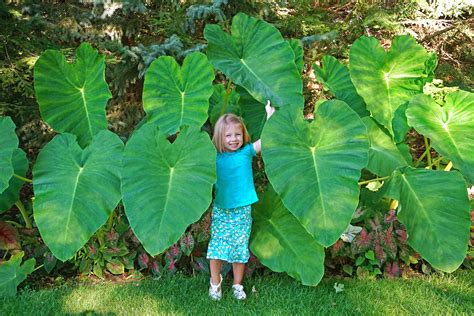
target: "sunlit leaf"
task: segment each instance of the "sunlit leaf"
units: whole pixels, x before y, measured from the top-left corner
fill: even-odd
[[[286,209],[278,196],[269,185],[269,188],[260,199],[259,203],[255,205],[253,212],[253,225],[250,246],[251,251],[256,255],[260,262],[276,272],[285,272],[294,278],[301,281],[305,285],[317,285],[320,281],[324,273],[324,248],[313,238],[290,212]]]
[[[410,36],[404,35],[395,37],[392,42],[390,50],[386,52],[380,45],[376,38],[363,36],[354,42],[350,51],[350,75],[358,94],[363,97],[368,109],[374,118],[387,129],[396,142],[402,141],[409,126],[404,129],[394,127],[393,121],[396,116],[402,121],[406,120],[402,112],[396,113],[399,108],[410,100],[414,95],[422,93],[423,85],[432,76],[434,54],[430,54]]]
[[[405,225],[408,235],[408,244],[434,267],[446,272],[453,272],[461,265],[466,254],[470,231],[470,224],[469,203],[466,188],[466,184],[461,174],[456,171],[450,172],[421,169],[415,169],[408,166],[395,171],[391,178],[385,186],[384,195],[398,200],[401,206],[397,216],[401,223]]]
[[[34,84],[36,96],[42,118],[55,130],[59,132],[67,132],[76,135],[81,148],[87,146],[98,132],[107,129],[105,110],[108,99],[112,96],[105,80],[105,69],[104,56],[100,55],[88,43],[84,43],[77,49],[75,63],[69,64],[62,53],[56,50],[46,50],[36,62],[34,72]]]
[[[123,144],[118,136],[108,131],[103,131],[94,136],[89,146],[83,149],[78,144],[74,135],[65,133],[57,136],[41,150],[33,170],[33,186],[35,194],[34,207],[34,218],[44,241],[56,258],[64,261],[72,257],[107,220],[110,214],[121,199],[120,182],[120,175],[123,150]]]
[[[331,91],[336,98],[346,103],[362,117],[366,116],[370,113],[366,109],[365,103],[362,97],[359,96],[351,80],[348,68],[333,57],[327,55],[322,58],[322,66],[319,67],[313,63],[313,67],[316,79],[322,83],[325,87]]]
[[[232,36],[224,32],[219,25],[207,24],[204,31],[204,36],[208,42],[207,54],[214,67],[221,71],[236,84],[243,87],[260,103],[264,104],[270,99],[273,105],[278,106],[289,104],[299,105],[302,109],[304,102],[302,92],[302,80],[295,62],[295,55],[290,45],[273,25],[261,20],[239,13],[232,19]]]
[[[329,246],[335,242],[347,227],[359,202],[359,189],[358,182],[362,170],[367,164],[369,146],[366,128],[356,113],[343,101],[331,100],[320,105],[312,123],[304,121],[302,111],[296,107],[283,107],[267,121],[262,134],[262,154],[267,175],[275,190],[281,197],[284,204],[307,230],[313,236],[324,246]]]
[[[181,68],[174,58],[169,56],[163,56],[154,61],[147,71],[145,78],[143,97],[144,109],[147,114],[148,122],[153,122],[159,125],[162,131],[168,134],[173,134],[177,132],[182,125],[195,126],[200,128],[208,118],[209,99],[213,92],[212,82],[214,79],[214,71],[205,54],[197,52],[188,55],[184,60]]]
[[[432,142],[432,146],[444,157],[452,161],[455,167],[459,169],[469,180],[472,183],[474,183],[474,94],[466,91],[459,91],[447,95],[445,106],[440,106],[430,97],[426,95],[420,95],[415,97],[411,100],[407,114],[410,125],[414,126],[417,131],[430,138]]]
[[[408,146],[404,143],[397,145],[394,143],[392,138],[370,117],[364,117],[362,120],[367,128],[370,144],[368,170],[377,175],[382,177],[391,175],[396,168],[409,165],[411,161],[411,157]]]
[[[182,128],[176,140],[172,144],[166,139],[167,134],[162,132],[155,124],[146,124],[132,135],[126,146],[123,165],[123,182],[122,187],[125,210],[131,226],[135,234],[149,254],[155,255],[164,251],[178,240],[189,225],[198,220],[210,205],[212,196],[212,187],[215,181],[215,166],[216,152],[208,134],[201,132],[196,128]]]
[[[294,59],[296,66],[300,73],[303,71],[304,65],[304,51],[303,46],[301,40],[297,39],[291,39],[288,41],[294,53],[295,58]]]

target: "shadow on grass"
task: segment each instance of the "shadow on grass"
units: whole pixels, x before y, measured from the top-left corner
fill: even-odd
[[[211,301],[207,295],[208,278],[203,275],[192,277],[178,276],[156,280],[147,280],[122,284],[103,283],[98,285],[74,285],[39,291],[24,290],[16,298],[4,301],[0,300],[0,315],[33,314],[117,315],[130,314],[239,314],[379,314],[383,313],[394,314],[432,313],[437,314],[470,313],[474,308],[472,283],[474,271],[459,276],[446,276],[405,280],[363,280],[345,279],[341,280],[325,279],[316,287],[305,287],[284,274],[273,274],[247,279],[245,283],[248,299],[240,303],[234,299],[230,290],[232,281],[228,278],[223,282],[224,298],[218,302]],[[333,286],[336,281],[345,285],[344,292],[336,293]]]

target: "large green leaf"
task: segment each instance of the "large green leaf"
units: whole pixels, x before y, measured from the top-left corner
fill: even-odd
[[[26,261],[21,266],[21,261],[25,253],[21,252],[14,255],[6,262],[0,264],[0,297],[14,297],[16,294],[18,285],[25,280],[28,275],[34,271],[36,260],[32,258]]]
[[[305,285],[317,285],[320,281],[324,273],[324,249],[301,225],[298,221],[284,206],[279,197],[269,185],[268,189],[260,199],[259,203],[255,205],[253,212],[253,219],[252,232],[250,246],[252,253],[256,255],[260,262],[276,272],[285,272],[294,278],[301,281]]]
[[[19,198],[19,192],[24,182],[16,177],[12,177],[9,182],[9,186],[5,191],[0,194],[0,213],[9,209]],[[28,168],[28,161],[25,152],[18,148],[14,152],[12,162],[14,169],[15,174],[19,175],[24,177]]]
[[[368,170],[377,175],[382,177],[391,175],[394,170],[400,167],[409,165],[411,161],[411,157],[408,146],[403,143],[396,145],[391,137],[370,117],[364,117],[362,120],[366,126],[370,142],[369,157],[369,161],[367,167]]]
[[[348,225],[359,201],[359,189],[358,182],[362,170],[367,164],[369,146],[366,128],[356,113],[343,101],[331,100],[320,105],[315,116],[315,120],[311,123],[304,121],[302,111],[296,107],[283,107],[267,121],[262,134],[262,153],[268,177],[273,186],[282,198],[284,204],[296,217],[309,233],[313,236],[324,246],[329,246],[336,241]]]
[[[474,183],[474,94],[466,91],[459,91],[447,95],[445,104],[441,107],[430,97],[426,95],[420,95],[413,98],[410,103],[407,112],[408,121],[417,131],[430,138],[432,142],[432,146],[442,155],[452,161],[455,167],[459,169],[469,180],[472,183]]]
[[[12,162],[12,157],[14,152],[18,147],[18,140],[17,136],[15,132],[15,125],[10,117],[0,117],[0,193],[1,193],[8,188],[10,180],[13,176],[14,168]]]
[[[291,39],[287,42],[289,42],[291,48],[292,48],[294,55],[294,60],[298,70],[301,73],[303,71],[304,65],[304,51],[303,46],[301,40],[297,39]]]
[[[466,254],[470,231],[470,224],[469,203],[467,195],[466,184],[461,174],[457,172],[450,172],[421,169],[415,169],[408,166],[395,171],[391,178],[387,183],[385,195],[398,200],[401,206],[397,218],[405,225],[408,235],[408,244],[413,248],[434,267],[446,272],[453,272],[461,265]]]
[[[239,116],[241,115],[241,110],[239,104],[240,95],[233,88],[227,96],[225,85],[221,84],[214,85],[214,91],[210,99],[209,115],[211,124],[214,126],[216,122],[220,116],[226,113],[233,113]]]
[[[123,144],[119,137],[111,132],[104,130],[94,136],[90,145],[83,150],[79,146],[74,135],[66,133],[57,136],[41,150],[33,170],[33,185],[35,193],[34,210],[34,217],[44,241],[58,259],[64,261],[72,257],[106,221],[120,200],[121,196],[120,185],[120,174],[123,151]]]
[[[75,64],[69,64],[61,52],[54,50],[48,50],[44,52],[35,64],[34,79],[34,87],[42,118],[54,129],[59,132],[68,132],[77,136],[79,144],[83,147],[88,145],[96,133],[107,128],[107,123],[105,113],[105,108],[108,100],[111,96],[105,77],[105,69],[104,56],[100,55],[88,43],[84,43],[76,50],[76,60]]]
[[[239,102],[245,124],[253,142],[260,138],[261,133],[264,125],[266,121],[266,116],[265,105],[259,102],[252,97],[243,87],[237,86],[236,91],[240,94],[240,98]]]
[[[149,254],[154,255],[162,252],[178,240],[189,225],[198,220],[211,203],[212,194],[212,187],[216,179],[215,170],[216,151],[207,134],[199,131],[196,127],[182,128],[175,142],[171,144],[166,138],[167,134],[162,132],[159,127],[152,124],[147,124],[134,133],[128,142],[125,149],[122,174],[123,178],[122,188],[125,210],[131,226],[134,232]]]
[[[208,42],[207,54],[212,64],[234,82],[243,87],[260,103],[264,104],[270,99],[273,105],[278,106],[293,104],[303,107],[304,103],[302,92],[302,79],[295,63],[295,56],[289,43],[285,41],[279,31],[272,25],[239,12],[232,20],[232,36],[226,33],[217,25],[206,25],[204,35]]]
[[[336,98],[348,104],[352,109],[358,113],[360,117],[364,117],[369,114],[366,108],[365,102],[361,96],[359,96],[351,80],[348,68],[333,57],[327,55],[322,58],[322,67],[319,67],[313,63],[313,68],[316,79],[322,83],[325,87],[333,93]]]
[[[423,84],[430,78],[432,70],[433,55],[429,53],[410,36],[398,36],[393,39],[390,51],[386,53],[375,38],[363,36],[354,42],[350,51],[350,75],[359,95],[363,97],[368,109],[374,118],[388,130],[397,143],[403,139],[408,127],[406,123],[403,130],[394,128],[393,121],[396,116],[402,120],[406,120],[402,112],[396,113],[398,108],[409,101],[416,94],[422,93]]]
[[[161,130],[169,134],[173,134],[177,132],[182,125],[201,127],[207,119],[208,115],[209,99],[213,92],[212,82],[214,79],[214,71],[205,54],[196,52],[187,56],[184,60],[181,68],[173,57],[163,56],[154,61],[148,69],[145,77],[143,97],[144,108],[148,118],[148,122],[155,122],[160,126]]]

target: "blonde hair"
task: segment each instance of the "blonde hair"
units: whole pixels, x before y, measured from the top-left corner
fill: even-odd
[[[224,142],[224,136],[226,127],[233,124],[241,126],[243,135],[242,134],[243,144],[244,145],[250,142],[250,137],[242,118],[232,113],[228,113],[221,116],[217,121],[214,128],[214,131],[212,140],[218,152],[221,153],[225,151]]]

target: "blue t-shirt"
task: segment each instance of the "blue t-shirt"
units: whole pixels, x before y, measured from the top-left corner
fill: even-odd
[[[214,205],[219,208],[226,209],[234,208],[249,205],[258,201],[253,180],[252,163],[252,157],[257,156],[252,144],[249,143],[238,150],[234,152],[225,152],[217,154],[216,165],[217,180],[215,186],[215,194]]]

